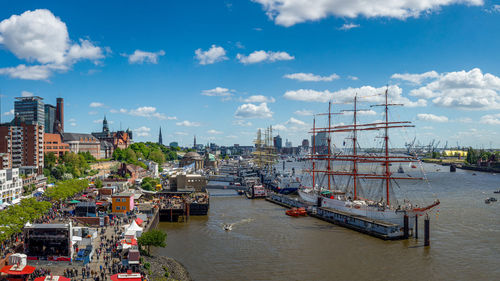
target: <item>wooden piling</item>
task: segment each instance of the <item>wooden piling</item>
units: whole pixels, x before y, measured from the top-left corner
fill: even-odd
[[[430,246],[430,220],[428,216],[426,216],[426,218],[424,220],[424,246]]]
[[[404,234],[403,238],[406,239],[408,239],[409,235],[409,219],[408,215],[405,214],[404,217]]]
[[[415,217],[415,225],[414,227],[415,239],[418,239],[418,213]]]

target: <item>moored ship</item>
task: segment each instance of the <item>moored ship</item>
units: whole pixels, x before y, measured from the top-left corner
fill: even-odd
[[[349,111],[354,116],[352,124],[331,126],[331,102],[329,106],[329,112],[323,115],[328,115],[328,126],[324,128],[316,128],[316,118],[313,124],[312,134],[322,133],[327,136],[327,149],[318,154],[315,150],[315,137],[313,137],[313,150],[309,158],[312,168],[307,171],[312,177],[312,187],[301,187],[298,192],[302,200],[315,204],[319,207],[340,213],[344,219],[348,216],[355,216],[383,222],[400,227],[394,227],[388,235],[399,236],[407,216],[407,227],[412,228],[413,222],[412,218],[426,214],[440,203],[438,199],[429,204],[422,204],[420,208],[408,198],[397,198],[392,185],[400,187],[397,181],[410,180],[423,180],[423,178],[401,175],[391,171],[392,163],[410,163],[419,161],[411,156],[401,155],[394,155],[389,153],[389,129],[414,127],[410,122],[402,121],[389,121],[389,107],[400,105],[388,103],[388,94],[386,90],[385,95],[385,103],[377,105],[383,107],[386,120],[369,123],[358,123],[357,116],[360,111],[357,107],[357,97],[354,98],[354,109]],[[377,131],[383,134],[378,137],[383,139],[381,152],[376,153],[361,153],[358,141],[358,134],[364,131]],[[331,134],[337,134],[347,133],[351,142],[350,147],[343,152],[332,153]],[[319,186],[316,182],[318,177],[322,177],[323,181]],[[323,164],[323,168],[316,167],[319,163]],[[332,164],[336,164],[335,170]]]

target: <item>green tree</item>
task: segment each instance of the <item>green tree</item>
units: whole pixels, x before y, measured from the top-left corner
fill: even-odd
[[[98,188],[98,189],[103,187],[103,183],[102,180],[101,180],[98,178],[97,178],[94,183],[96,188]]]
[[[156,247],[166,247],[166,244],[167,234],[159,230],[155,229],[145,232],[138,238],[138,242],[141,247],[144,246],[147,248],[147,254],[150,255],[150,248],[151,246]]]
[[[165,161],[165,156],[161,150],[157,149],[150,153],[150,160],[151,160],[159,164],[160,165],[164,163]]]

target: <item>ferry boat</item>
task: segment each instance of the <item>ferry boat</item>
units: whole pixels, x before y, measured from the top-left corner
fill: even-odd
[[[301,185],[299,177],[295,177],[289,174],[276,174],[274,180],[268,184],[269,188],[270,189],[277,193],[286,195],[296,193]]]
[[[389,121],[389,107],[397,104],[388,104],[388,94],[386,90],[384,104],[374,105],[384,107],[385,120],[366,124],[358,123],[357,116],[360,111],[357,107],[357,97],[354,98],[354,110],[350,110],[353,114],[353,124],[347,125],[331,126],[331,102],[329,106],[329,112],[321,115],[328,115],[328,126],[324,128],[316,128],[316,117],[314,118],[312,134],[322,133],[327,135],[328,150],[326,154],[319,154],[314,151],[315,145],[313,136],[313,151],[309,158],[312,163],[312,169],[307,171],[312,177],[312,187],[301,187],[298,192],[302,200],[315,204],[320,208],[324,208],[340,213],[343,217],[350,216],[356,216],[401,226],[387,235],[400,236],[404,222],[404,217],[408,216],[408,227],[412,229],[415,216],[422,216],[440,204],[439,200],[419,206],[405,198],[397,199],[392,185],[399,186],[398,181],[407,180],[424,180],[422,178],[399,175],[391,171],[391,163],[412,163],[419,160],[412,156],[402,155],[393,155],[389,153],[389,129],[414,127],[410,122],[402,121]],[[359,153],[358,134],[364,131],[382,131],[383,147],[379,153]],[[348,133],[351,147],[344,153],[332,153],[331,134],[333,134]],[[326,177],[328,181],[320,186],[316,185],[316,178],[320,175]],[[326,169],[317,170],[316,162],[326,163]],[[339,169],[333,169],[332,163],[337,163],[342,167]],[[372,171],[367,171],[366,166],[371,167]]]

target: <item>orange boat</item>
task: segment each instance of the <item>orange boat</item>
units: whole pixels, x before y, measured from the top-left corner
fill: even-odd
[[[302,208],[298,208],[297,211],[299,214],[299,215],[304,216],[308,215],[307,214],[307,212],[304,207],[300,207]]]
[[[299,209],[293,208],[285,211],[286,215],[296,217],[300,216],[300,214],[298,210]]]

